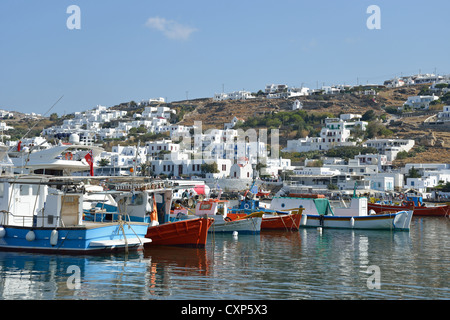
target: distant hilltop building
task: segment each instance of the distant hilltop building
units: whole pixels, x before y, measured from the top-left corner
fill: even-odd
[[[358,126],[364,131],[369,122],[359,120],[362,115],[343,114],[338,118],[329,118],[325,119],[325,125],[322,129],[319,137],[309,137],[292,140],[287,140],[287,147],[281,151],[286,152],[303,152],[319,150],[328,150],[337,146],[352,146],[356,145],[356,142],[350,141],[351,135],[351,131]]]
[[[443,111],[438,113],[437,118],[438,116],[438,120],[443,121],[450,121],[450,106],[444,106],[443,109]]]
[[[428,96],[412,96],[408,97],[407,101],[404,103],[403,108],[408,107],[409,107],[413,109],[429,109],[430,103],[434,101],[439,99],[439,97],[433,94],[432,96],[426,95]]]
[[[213,100],[215,101],[234,100],[245,100],[254,98],[254,96],[250,93],[252,92],[241,90],[243,91],[237,91],[229,93],[216,93],[214,96]]]
[[[401,87],[407,85],[413,85],[431,83],[436,83],[445,80],[449,78],[448,76],[441,76],[433,74],[417,74],[417,75],[397,77],[384,81],[384,85],[389,88],[394,88]]]

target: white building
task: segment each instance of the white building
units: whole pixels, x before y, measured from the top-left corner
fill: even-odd
[[[365,130],[368,123],[360,120],[352,121],[342,120],[345,119],[350,119],[359,118],[352,115],[343,114],[338,118],[327,118],[325,121],[325,125],[322,129],[319,137],[308,137],[295,140],[287,140],[287,147],[282,151],[287,152],[302,152],[318,150],[327,150],[337,146],[352,146],[356,145],[356,142],[350,141],[351,135],[351,131],[358,126],[363,130]]]
[[[443,109],[443,111],[438,113],[437,118],[438,116],[438,120],[443,121],[450,121],[450,106],[444,106]]]
[[[430,96],[412,96],[408,97],[407,101],[403,104],[403,108],[408,107],[415,109],[429,109],[430,103],[434,101],[439,99],[439,97],[434,95]]]
[[[245,100],[255,98],[251,93],[252,92],[242,90],[241,91],[237,91],[229,93],[216,93],[213,98],[214,101],[235,100]]]
[[[405,81],[403,79],[399,78],[396,77],[396,78],[390,80],[386,80],[384,83],[384,85],[388,88],[396,88],[401,87],[405,85]]]
[[[299,100],[295,100],[293,104],[292,105],[292,110],[299,110],[303,109],[303,105],[302,104]]]
[[[391,161],[395,160],[396,156],[397,156],[398,152],[403,151],[409,152],[415,145],[415,141],[411,139],[368,139],[362,146],[376,148],[379,153],[386,155],[387,161]]]
[[[159,107],[145,107],[145,108],[141,115],[142,118],[161,118],[170,119],[171,115],[172,114],[176,114],[176,110],[171,108],[162,106],[157,106]]]
[[[149,156],[153,156],[158,154],[162,152],[177,152],[181,151],[180,148],[180,144],[173,143],[172,140],[168,139],[164,139],[162,140],[154,141],[150,141],[146,142],[147,153]]]
[[[234,127],[239,121],[244,122],[244,120],[242,119],[240,119],[235,116],[234,116],[232,120],[228,123],[225,123],[224,126],[224,130],[230,129],[234,128]]]

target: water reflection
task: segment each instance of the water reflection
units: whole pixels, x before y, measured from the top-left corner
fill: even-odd
[[[321,233],[314,229],[302,229],[297,232],[271,231],[255,235],[240,235],[218,234],[209,237],[206,247],[202,249],[171,247],[150,247],[143,252],[126,255],[102,256],[66,256],[14,253],[0,253],[0,299],[214,299],[375,299],[450,299],[449,281],[450,275],[449,262],[450,219],[413,218],[410,232],[324,229]],[[79,266],[81,282],[80,289],[74,290],[67,285],[69,274],[66,269],[72,265]],[[368,283],[371,274],[367,270],[372,266],[378,266],[380,273],[380,286],[376,289],[369,288]]]

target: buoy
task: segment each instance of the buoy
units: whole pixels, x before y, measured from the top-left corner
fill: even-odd
[[[57,244],[58,240],[58,232],[57,230],[53,230],[51,233],[50,239],[50,243],[53,247],[54,246]]]
[[[34,232],[35,231],[31,230],[26,234],[26,240],[29,241],[34,241],[36,237]]]
[[[238,236],[238,232],[237,231],[233,231],[233,237],[237,238]]]
[[[320,234],[322,234],[322,227],[318,227],[317,230],[319,233]]]
[[[350,222],[351,227],[353,228],[354,226],[354,219],[355,218],[351,217]]]
[[[374,215],[377,213],[372,209],[369,210],[369,215]]]
[[[303,213],[301,217],[300,225],[305,226],[306,226],[307,222],[307,214],[305,214]]]
[[[2,238],[6,235],[6,231],[3,226],[0,226],[0,238]]]

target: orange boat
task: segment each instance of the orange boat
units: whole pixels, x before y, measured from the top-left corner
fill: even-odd
[[[215,219],[209,218],[196,218],[194,219],[190,219],[173,222],[169,222],[159,225],[149,227],[147,231],[146,238],[150,238],[152,240],[151,245],[171,245],[178,246],[201,247],[205,246],[207,239],[208,230]]]
[[[292,213],[292,214],[268,215],[263,216],[261,224],[261,230],[290,230],[294,231],[299,230],[300,222],[301,218],[301,214]],[[241,213],[228,213],[227,216],[234,220],[247,216],[247,214]]]

